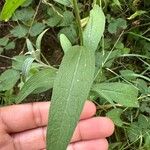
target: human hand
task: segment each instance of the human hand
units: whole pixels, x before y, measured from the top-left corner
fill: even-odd
[[[48,116],[49,102],[36,102],[38,103],[33,103],[17,105],[9,106],[0,108],[0,150],[46,150],[46,128],[48,120]],[[92,102],[88,101],[85,104],[84,108],[80,117],[80,120],[76,128],[73,136],[67,150],[108,150],[108,143],[105,137],[109,137],[113,133],[114,129],[114,125],[111,120],[105,117],[92,117],[95,115],[96,109],[95,105]]]

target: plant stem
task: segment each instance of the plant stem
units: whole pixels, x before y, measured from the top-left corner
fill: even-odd
[[[73,3],[75,15],[78,28],[79,35],[80,41],[80,45],[83,45],[83,33],[81,24],[81,20],[79,12],[78,3],[77,5],[77,0],[73,0]]]

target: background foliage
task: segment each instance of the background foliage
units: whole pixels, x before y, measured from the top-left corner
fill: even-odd
[[[114,135],[110,139],[110,150],[132,150],[136,149],[141,150],[150,150],[150,64],[150,11],[149,13],[150,4],[150,0],[102,0],[101,2],[106,18],[106,27],[104,36],[96,52],[96,66],[95,86],[93,86],[89,98],[97,104],[97,115],[106,115],[113,119],[116,125],[116,130]],[[6,23],[2,21],[0,23],[0,70],[1,74],[0,79],[0,101],[1,105],[9,105],[21,101],[26,98],[26,102],[32,101],[49,100],[50,98],[49,90],[53,85],[53,81],[58,67],[61,61],[63,54],[59,38],[60,34],[65,34],[73,45],[77,44],[78,42],[77,28],[73,11],[69,3],[65,3],[65,2],[56,0],[51,3],[45,0],[41,1],[27,0],[23,5],[16,10],[9,22]],[[88,17],[93,1],[80,0],[79,4],[82,26],[84,27],[88,20],[87,15]],[[131,85],[137,88],[139,92],[138,99],[139,105],[135,99],[136,95],[134,96],[135,92],[131,89]],[[0,9],[2,9],[4,2],[3,0],[0,3]],[[140,106],[137,108],[133,108],[138,105]],[[111,95],[113,91],[113,97]]]

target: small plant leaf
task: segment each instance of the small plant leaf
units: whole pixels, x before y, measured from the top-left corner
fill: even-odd
[[[146,11],[140,10],[137,11],[128,18],[126,19],[131,20],[132,20],[136,18],[138,16],[140,16],[146,13]]]
[[[33,52],[35,51],[34,46],[33,48],[32,42],[28,39],[26,39],[26,41],[28,52],[32,53]]]
[[[97,48],[102,36],[103,36],[104,31],[105,27],[105,16],[102,10],[102,8],[97,5],[96,4],[92,10],[91,10],[90,14],[90,18],[86,27],[85,28],[84,32],[83,33],[84,46],[85,46],[92,51],[95,51]]]
[[[120,117],[123,112],[123,110],[119,108],[115,108],[115,109],[110,110],[112,111],[107,112],[106,116],[107,115],[108,118],[109,116],[110,120],[111,118],[114,123],[116,125],[120,127],[124,126],[123,125],[123,122]]]
[[[28,32],[28,30],[25,26],[19,25],[17,26],[16,26],[9,32],[15,37],[22,38],[26,36]]]
[[[9,40],[9,38],[5,37],[1,38],[0,39],[0,46],[6,46],[8,44]]]
[[[34,75],[29,79],[26,81],[21,90],[17,96],[15,100],[16,103],[20,103],[21,102],[30,94],[36,90],[40,88],[43,88],[45,91],[53,87],[53,83],[56,73],[56,71],[52,69],[44,69],[40,71]]]
[[[72,45],[68,38],[63,34],[61,34],[60,37],[60,41],[62,48],[65,54],[72,46]]]
[[[46,27],[44,23],[38,23],[40,22],[36,23],[31,27],[30,34],[32,37],[39,35],[42,31],[43,33],[43,31],[45,28]]]
[[[12,58],[13,61],[12,62],[12,68],[19,71],[22,71],[22,65],[26,59],[28,57],[24,55],[19,55]]]
[[[49,117],[48,127],[47,134],[47,150],[66,150],[78,121],[81,112],[86,99],[87,99],[93,80],[93,78],[95,70],[95,61],[94,52],[92,56],[90,51],[84,47],[80,46],[74,46],[66,52],[66,53],[60,66],[58,73],[54,82],[54,86],[53,90],[51,106]]]
[[[5,47],[6,50],[14,49],[15,48],[15,44],[17,44],[13,41],[11,42],[9,42]]]
[[[73,0],[54,0],[54,1],[59,3],[65,6],[71,6],[72,2],[71,1]]]
[[[49,29],[45,29],[38,37],[36,41],[36,49],[40,50],[41,52],[41,45],[42,39],[44,35],[48,30]]]
[[[12,89],[18,80],[19,80],[20,74],[19,72],[13,69],[9,69],[7,70],[1,74],[0,79],[0,91],[4,91]]]
[[[114,4],[117,5],[121,10],[121,4],[119,0],[113,0]]]
[[[31,57],[28,57],[24,62],[22,68],[22,73],[23,79],[26,79],[31,68],[32,64],[35,59]]]
[[[8,21],[11,17],[16,9],[23,4],[26,0],[6,0],[5,4],[3,8],[0,16],[0,20]]]
[[[27,8],[19,9],[15,11],[14,15],[12,17],[13,22],[14,21],[18,21],[18,20],[22,21],[26,22],[24,21],[29,21],[33,18],[35,11],[30,7]]]
[[[137,101],[138,92],[137,88],[136,88],[131,85],[123,83],[113,82],[115,83],[105,83],[95,84],[92,89],[93,91],[97,92],[100,96],[104,98],[109,102],[113,104],[113,102],[115,102],[127,107],[139,107],[138,100]]]
[[[112,34],[116,34],[118,30],[122,29],[126,29],[127,27],[127,21],[126,20],[122,18],[117,18],[119,19],[112,19],[108,26],[108,32]]]

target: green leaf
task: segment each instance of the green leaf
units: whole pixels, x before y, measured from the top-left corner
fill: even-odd
[[[71,42],[73,45],[75,43],[77,38],[78,38],[77,35],[76,28],[72,23],[69,27],[65,27],[60,30],[59,35],[61,34],[65,34],[67,37]]]
[[[18,55],[18,56],[13,57],[12,66],[13,69],[21,71],[22,70],[22,66],[27,57],[27,56],[22,55]]]
[[[148,12],[141,10],[139,10],[137,11],[128,18],[128,20],[132,20],[136,18],[138,16],[140,16]]]
[[[19,25],[17,26],[13,29],[10,31],[13,36],[16,37],[20,38],[25,37],[28,32],[28,29],[24,26]]]
[[[54,83],[51,106],[49,117],[48,127],[47,134],[47,150],[66,150],[67,146],[69,143],[75,128],[79,119],[80,114],[83,108],[84,103],[88,96],[93,80],[93,78],[95,70],[95,61],[94,52],[92,56],[91,53],[88,49],[84,48],[86,47],[75,46],[68,50],[64,57],[59,69],[58,73],[54,82]]]
[[[22,75],[24,79],[26,79],[31,68],[32,64],[35,59],[31,57],[28,57],[24,62],[22,66]]]
[[[26,0],[6,0],[5,4],[2,10],[0,18],[1,20],[8,21],[11,17],[16,9],[23,4]]]
[[[96,4],[92,10],[91,10],[90,14],[90,18],[88,23],[83,33],[84,46],[85,46],[92,51],[95,51],[97,48],[102,36],[103,36],[104,31],[105,27],[105,16],[102,10],[102,8],[101,8],[97,5]]]
[[[112,111],[107,112],[106,116],[107,114],[107,118],[108,116],[111,120],[112,118],[112,120],[115,124],[116,125],[120,127],[124,126],[123,125],[123,122],[120,117],[123,112],[123,110],[119,108],[115,108],[115,109],[110,110]]]
[[[66,6],[71,6],[72,4],[71,0],[54,0],[54,1]]]
[[[136,74],[131,70],[120,70],[120,72],[121,76],[127,80],[135,80],[136,78],[134,75]]]
[[[7,70],[1,74],[0,79],[0,91],[4,91],[12,89],[16,83],[19,79],[20,75],[18,71],[11,69],[9,69]]]
[[[150,82],[150,78],[146,76],[140,75],[142,74],[137,74],[130,70],[123,70],[119,72],[121,73],[121,74],[124,78],[133,79],[140,78],[145,80],[149,82]]]
[[[9,43],[5,46],[6,51],[7,50],[14,49],[15,47],[15,42],[13,41]]]
[[[49,29],[45,29],[38,37],[36,41],[36,49],[41,50],[41,42],[44,35],[48,30]]]
[[[53,87],[53,83],[56,73],[57,72],[52,69],[45,69],[40,71],[34,75],[29,79],[26,81],[21,90],[17,96],[15,100],[16,103],[20,103],[21,102],[30,94],[34,91],[40,88],[42,88],[46,90],[47,90]]]
[[[65,11],[63,14],[62,23],[58,26],[70,26],[68,25],[72,24],[74,17],[73,13],[69,11]]]
[[[33,46],[31,41],[28,39],[26,39],[26,41],[28,52],[30,52],[32,55],[32,52],[36,51],[35,50]]]
[[[25,7],[29,6],[32,2],[32,0],[27,0],[20,6]]]
[[[24,8],[20,10],[17,10],[14,14],[12,18],[12,20],[17,21],[18,20],[25,21],[23,22],[31,20],[34,15],[35,11],[31,8],[30,7],[28,8]]]
[[[62,48],[65,54],[72,46],[72,45],[68,38],[63,34],[61,34],[60,37],[60,41]]]
[[[127,27],[127,21],[126,20],[122,18],[117,18],[119,19],[112,19],[112,20],[108,26],[108,32],[112,34],[116,33],[118,30],[119,29],[126,29]]]
[[[47,20],[46,19],[46,24],[51,27],[55,27],[56,26],[61,22],[62,18],[62,17],[56,14],[55,15],[51,17]]]
[[[0,54],[3,53],[4,49],[5,48],[0,47]]]
[[[109,102],[113,104],[113,102],[119,103],[120,104],[126,107],[137,107],[139,106],[137,98],[138,94],[138,90],[134,87],[131,85],[123,83],[115,82],[113,83],[105,83],[95,84],[92,89],[93,91],[97,92],[100,96],[104,98]]]
[[[119,0],[113,0],[114,4],[117,5],[121,10],[121,4]]]
[[[131,126],[129,127],[127,131],[128,137],[131,142],[134,142],[139,139],[142,134],[141,131],[140,127],[139,127],[137,122],[132,122]]]
[[[45,24],[41,23],[36,23],[31,27],[30,34],[32,36],[36,36],[40,34],[45,28],[46,27]]]
[[[6,46],[9,41],[9,38],[5,37],[1,38],[0,39],[0,46]]]
[[[133,121],[130,127],[129,127],[127,131],[128,135],[129,138],[131,142],[135,142],[133,141],[140,139],[138,138],[149,136],[150,134],[150,118],[142,114],[141,113],[138,117],[138,121],[134,122]]]

